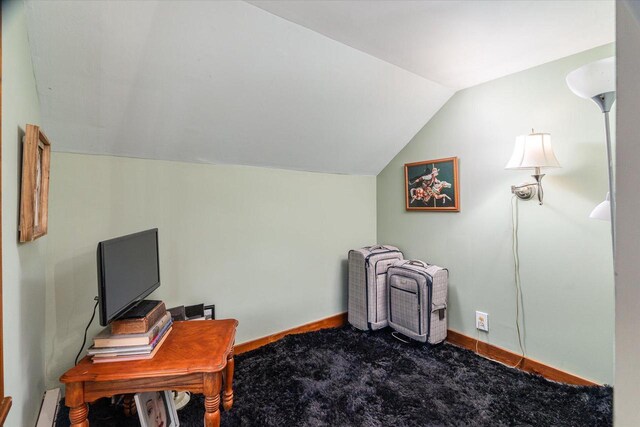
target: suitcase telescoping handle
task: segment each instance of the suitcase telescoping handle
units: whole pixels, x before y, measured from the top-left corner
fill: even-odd
[[[421,266],[425,268],[429,267],[428,266],[425,262],[418,260],[410,260],[406,263],[413,265],[416,265]]]

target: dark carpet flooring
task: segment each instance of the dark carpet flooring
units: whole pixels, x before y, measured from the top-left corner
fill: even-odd
[[[369,427],[440,426],[612,426],[612,389],[608,387],[581,387],[558,384],[479,357],[472,352],[446,344],[433,347],[401,343],[392,337],[389,330],[365,333],[345,327],[305,334],[289,336],[278,342],[236,357],[236,374],[234,380],[235,403],[230,412],[222,414],[222,426],[365,426]],[[125,418],[121,410],[104,399],[90,407],[90,422],[92,426],[139,426],[137,417]],[[192,396],[191,402],[178,413],[181,426],[201,426],[204,412],[202,396]],[[61,406],[57,426],[68,426],[68,411]]]

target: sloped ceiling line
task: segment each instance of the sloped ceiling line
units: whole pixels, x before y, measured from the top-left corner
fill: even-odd
[[[419,2],[244,2],[142,1],[120,2],[104,1],[27,1],[27,17],[34,67],[42,111],[42,124],[57,151],[219,164],[237,164],[356,175],[377,175],[453,94],[455,90],[402,62],[358,45],[357,41],[314,26],[325,19],[355,29],[379,43],[387,39],[391,30],[424,8]],[[425,2],[433,5],[442,27],[451,26],[457,2]],[[415,47],[411,37],[421,38],[415,31],[392,39]],[[461,55],[449,46],[454,41],[442,40],[442,46],[454,59]],[[439,50],[414,52],[415,58],[437,55]],[[451,73],[445,68],[433,67],[433,76]],[[378,24],[366,26],[370,19],[377,19]]]

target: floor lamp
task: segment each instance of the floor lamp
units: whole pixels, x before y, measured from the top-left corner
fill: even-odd
[[[612,242],[615,250],[615,221],[616,201],[615,186],[613,170],[613,161],[610,131],[609,112],[616,98],[615,85],[615,56],[594,62],[585,65],[569,73],[566,78],[567,85],[577,96],[588,99],[592,99],[600,108],[604,116],[605,121],[606,143],[608,162],[609,191],[604,201],[594,208],[590,215],[591,218],[611,221]]]

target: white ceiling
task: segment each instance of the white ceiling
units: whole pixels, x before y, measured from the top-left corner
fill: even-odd
[[[448,99],[453,91],[388,63],[242,2],[88,2],[28,2],[29,31],[44,128],[55,150],[194,162],[254,165],[323,172],[376,175]]]
[[[615,38],[615,1],[572,0],[558,1],[454,0],[408,1],[396,0],[386,1],[250,0],[249,2],[265,10],[433,81],[455,89],[466,88],[601,45],[613,42]]]
[[[31,49],[42,112],[42,125],[57,151],[112,155],[194,162],[253,165],[313,171],[376,175],[413,137],[457,89],[613,41],[613,6],[611,2],[289,2],[259,2],[259,8],[244,2],[107,2],[26,2]]]

